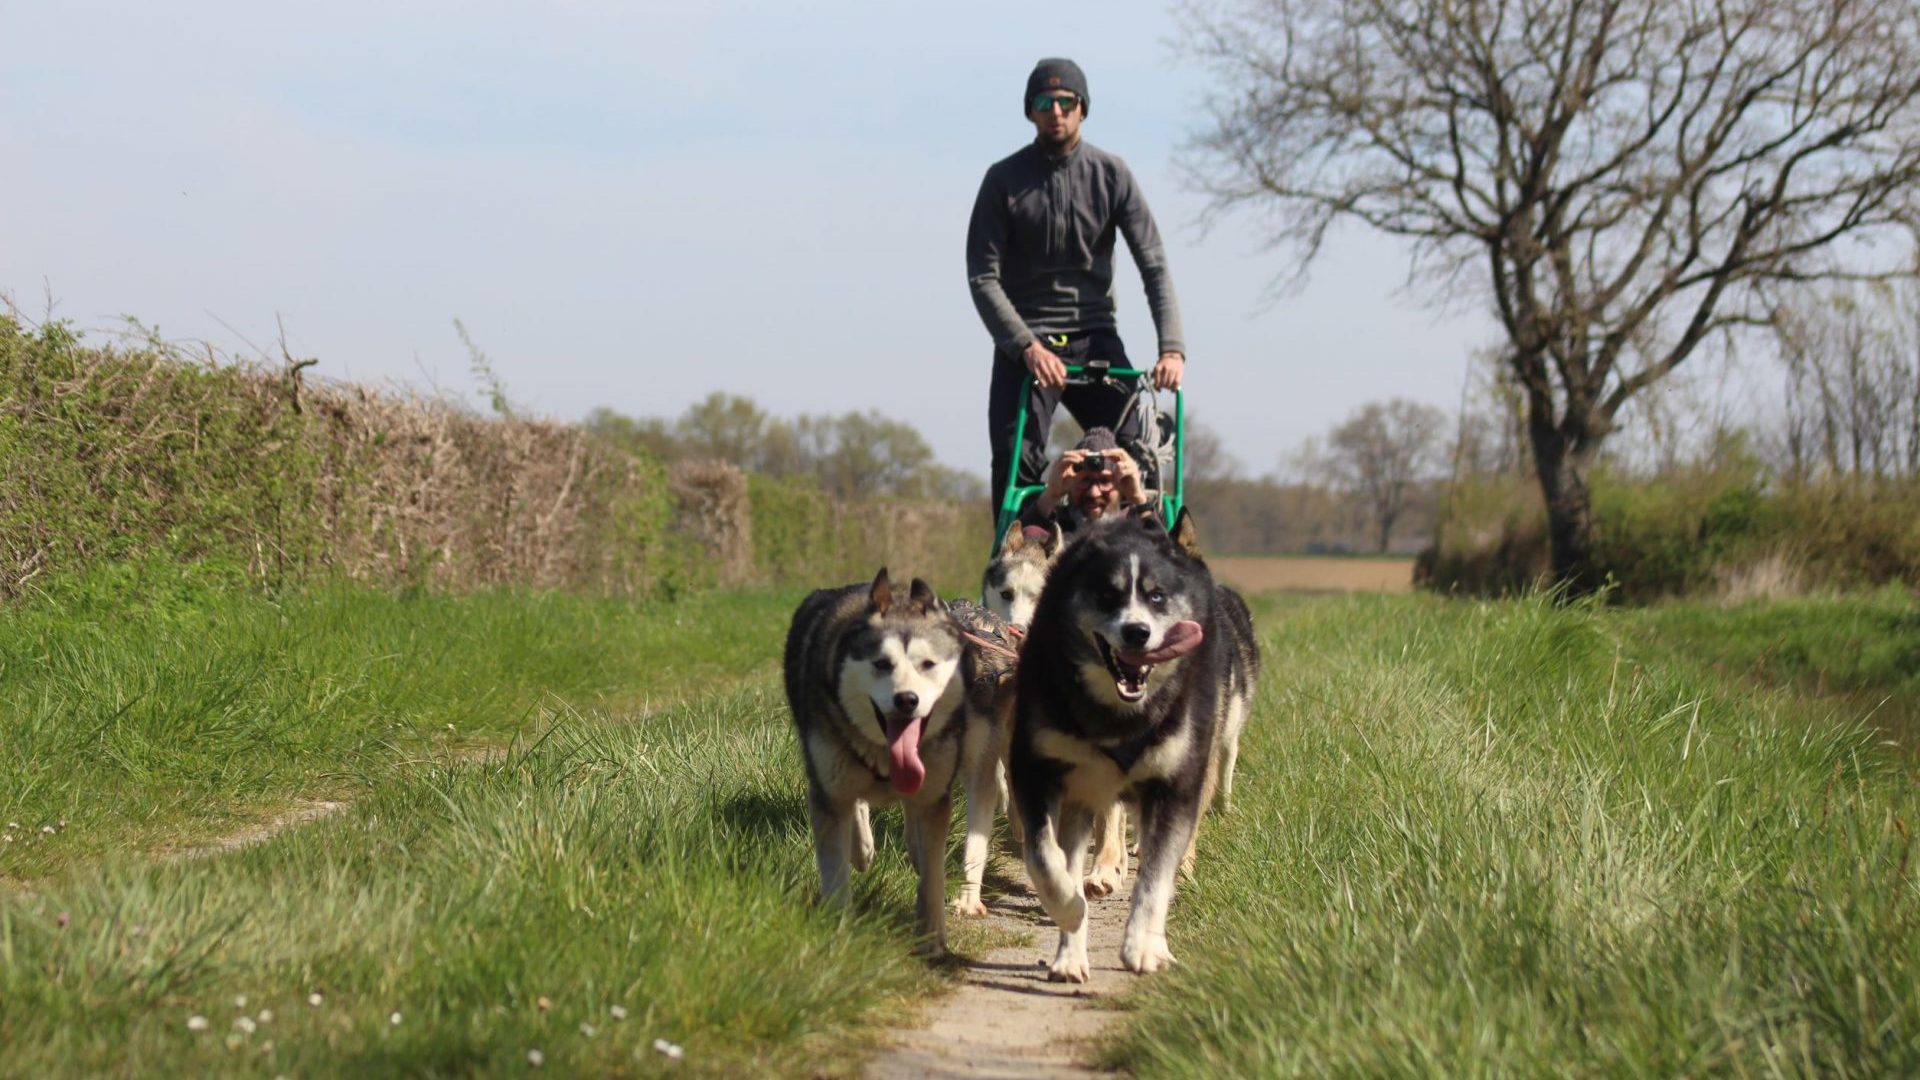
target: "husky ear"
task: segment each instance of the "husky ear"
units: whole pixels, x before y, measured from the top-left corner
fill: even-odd
[[[1058,554],[1064,544],[1064,534],[1058,522],[1050,522],[1048,528],[1049,534],[1042,547],[1043,553],[1050,558]]]
[[[892,604],[892,588],[887,569],[883,565],[874,579],[869,594],[869,609],[874,614],[885,616]]]
[[[1021,550],[1026,544],[1023,527],[1019,522],[1015,521],[1011,524],[1002,538],[999,550],[1003,554],[1010,554]]]
[[[1197,559],[1202,558],[1197,527],[1191,514],[1182,506],[1171,530],[1171,536],[1178,547],[1188,555]]]
[[[922,614],[939,610],[941,605],[937,594],[921,579],[916,577],[910,582],[909,603]]]

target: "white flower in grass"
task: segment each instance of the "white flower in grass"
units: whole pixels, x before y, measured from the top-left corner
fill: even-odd
[[[51,835],[55,833],[55,828],[51,825],[43,825],[41,829],[42,834]]]
[[[189,1017],[186,1025],[189,1031],[200,1032],[208,1030],[209,1026],[209,1022],[205,1016],[196,1014]]]
[[[544,1062],[544,1055],[542,1051],[538,1049],[530,1049],[527,1053],[527,1059],[528,1063],[531,1067],[538,1068],[542,1066]]]
[[[257,1018],[259,1023],[263,1024],[271,1022],[274,1017],[273,1011],[269,1008],[260,1010]]]
[[[679,1061],[684,1057],[684,1048],[663,1038],[656,1038],[652,1047],[658,1052],[671,1060]]]
[[[257,1029],[257,1024],[253,1018],[243,1015],[236,1018],[233,1022],[233,1028],[245,1034],[253,1034]]]
[[[609,1007],[609,1014],[616,1020],[623,1020],[627,1018],[628,1013],[625,1007],[619,1004],[615,1004]]]
[[[402,1020],[402,1014],[398,1011],[394,1011],[389,1018],[389,1022],[391,1026],[398,1026]]]
[[[317,1007],[323,1004],[324,998],[322,994],[318,992],[313,992],[308,995],[307,1001],[310,1006]]]
[[[238,994],[233,1000],[234,1008],[243,1010],[247,1007],[248,1001],[247,995],[243,994]]]
[[[586,1038],[593,1038],[598,1030],[590,1023],[583,1022],[579,1026],[579,1030],[581,1035]]]

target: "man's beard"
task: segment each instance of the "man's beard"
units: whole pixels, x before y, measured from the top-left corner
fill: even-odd
[[[1071,149],[1079,140],[1078,130],[1057,137],[1043,131],[1039,133],[1039,142],[1044,149],[1054,153],[1059,153]]]

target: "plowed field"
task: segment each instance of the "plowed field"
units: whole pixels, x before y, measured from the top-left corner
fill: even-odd
[[[1299,557],[1219,557],[1206,560],[1216,577],[1246,592],[1273,590],[1323,592],[1369,592],[1402,593],[1411,592],[1413,560],[1403,558],[1373,559]]]

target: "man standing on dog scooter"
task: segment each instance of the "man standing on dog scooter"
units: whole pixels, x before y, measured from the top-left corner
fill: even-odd
[[[1155,389],[1178,389],[1183,378],[1184,346],[1176,301],[1158,229],[1130,170],[1120,158],[1083,141],[1079,132],[1091,106],[1085,76],[1073,60],[1050,58],[1039,61],[1028,78],[1022,109],[1037,131],[1034,142],[988,168],[971,215],[966,250],[970,293],[996,345],[989,401],[992,509],[997,512],[1009,482],[1011,446],[1020,411],[1023,376],[1033,374],[1028,423],[1019,458],[1019,485],[1038,484],[1046,465],[1045,444],[1056,407],[1063,403],[1083,428],[1113,427],[1123,442],[1138,440],[1135,416],[1121,417],[1137,387],[1134,379],[1067,387],[1065,365],[1103,359],[1115,367],[1132,367],[1116,330],[1112,284],[1115,234],[1124,237],[1140,272],[1158,337],[1159,356],[1149,375]]]

